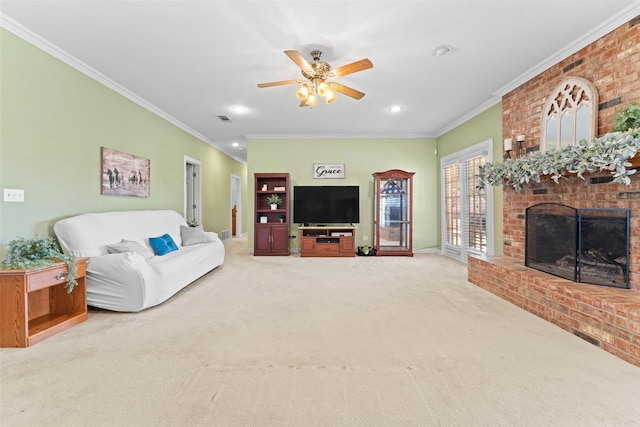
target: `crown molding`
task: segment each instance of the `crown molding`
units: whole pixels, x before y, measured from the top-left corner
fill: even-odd
[[[5,14],[0,14],[0,27],[4,28],[22,39],[47,53],[66,64],[100,83],[170,123],[181,129],[196,138],[240,162],[246,165],[246,160],[239,158],[233,153],[193,129],[174,117],[129,90],[71,55],[67,52],[26,28]]]
[[[244,136],[248,139],[256,140],[273,139],[352,139],[432,139],[437,137],[435,135],[423,134],[245,134]]]
[[[501,97],[524,84],[543,72],[570,56],[628,22],[640,14],[640,0],[636,0],[611,18],[582,36],[556,53],[548,57],[537,65],[502,87],[492,94],[497,97]]]
[[[496,91],[492,94],[492,98],[451,123],[438,131],[436,137],[438,138],[500,102],[503,96],[534,78],[538,75],[585,47],[596,41],[602,37],[640,15],[640,0],[636,0],[613,17],[579,38],[559,51],[544,60],[534,67],[530,69]]]
[[[483,112],[497,104],[502,100],[501,96],[493,96],[492,98],[475,108],[466,114],[462,116],[448,125],[440,129],[437,133],[436,139],[450,131],[461,125]]]

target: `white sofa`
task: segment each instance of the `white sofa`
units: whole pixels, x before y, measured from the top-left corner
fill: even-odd
[[[206,232],[188,227],[183,217],[173,210],[140,210],[83,214],[58,221],[53,227],[63,252],[79,257],[90,257],[87,266],[87,303],[92,306],[115,311],[136,312],[162,303],[195,280],[223,263],[226,249],[216,233]],[[178,249],[161,256],[153,254],[149,239],[165,235],[171,236]],[[207,241],[203,243],[192,243],[195,241]],[[198,231],[200,236],[193,238]]]

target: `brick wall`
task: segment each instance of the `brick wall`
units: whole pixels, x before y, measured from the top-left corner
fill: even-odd
[[[632,101],[640,102],[640,16],[631,21],[567,58],[511,92],[503,96],[503,128],[504,138],[513,137],[524,133],[527,137],[527,146],[539,146],[541,114],[548,96],[565,77],[572,76],[582,77],[594,83],[599,93],[598,134],[601,135],[611,130],[613,117],[617,107],[621,107]]]
[[[584,77],[594,83],[599,94],[598,123],[598,136],[603,135],[611,130],[615,111],[633,101],[640,102],[640,17],[638,17],[557,64],[503,97],[503,138],[511,138],[524,133],[527,138],[524,148],[536,149],[540,145],[541,117],[547,98],[563,79],[570,76]],[[535,204],[547,202],[561,203],[576,208],[627,208],[631,210],[631,228],[630,287],[640,291],[640,173],[633,176],[631,186],[608,183],[592,183],[592,178],[605,175],[592,175],[583,180],[574,176],[557,184],[548,178],[539,184],[527,185],[519,192],[505,186],[504,197],[504,255],[524,261],[525,233],[525,209]]]

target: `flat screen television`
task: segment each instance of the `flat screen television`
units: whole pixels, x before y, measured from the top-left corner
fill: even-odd
[[[316,225],[323,224],[359,223],[359,186],[294,186],[293,190],[293,215],[295,223]]]

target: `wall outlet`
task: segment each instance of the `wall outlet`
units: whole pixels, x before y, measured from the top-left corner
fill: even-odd
[[[367,241],[369,240],[369,236],[367,235],[363,235],[362,239],[364,240],[362,241]]]
[[[4,191],[4,201],[7,202],[24,202],[24,190],[20,189],[13,189],[5,188]]]

